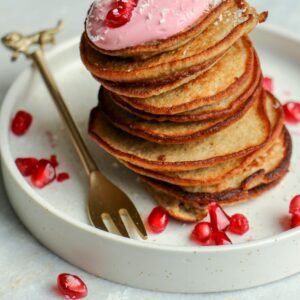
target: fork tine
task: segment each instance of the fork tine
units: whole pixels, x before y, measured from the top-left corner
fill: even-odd
[[[110,216],[118,230],[123,237],[130,238],[127,230],[119,214],[111,214]]]
[[[147,235],[146,228],[145,230],[144,224],[135,206],[131,203],[129,204],[131,205],[127,205],[126,209],[124,209],[125,211],[128,215],[139,232],[140,236],[144,239],[147,239],[148,236]]]
[[[104,231],[107,231],[108,233],[108,230],[103,221],[102,216],[101,214],[97,215],[93,214],[94,210],[88,210],[88,214],[90,221],[95,227]]]

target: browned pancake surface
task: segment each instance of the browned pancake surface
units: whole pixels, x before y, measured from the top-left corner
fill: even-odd
[[[142,178],[147,184],[152,195],[160,204],[166,208],[173,217],[179,220],[189,222],[195,222],[204,218],[207,213],[207,205],[211,202],[217,202],[224,206],[233,205],[256,197],[272,188],[279,183],[287,172],[290,164],[292,149],[292,145],[291,138],[287,130],[284,130],[280,140],[282,141],[273,146],[278,148],[268,153],[269,159],[258,157],[257,160],[245,169],[244,177],[232,178],[231,183],[233,188],[228,188],[222,191],[216,192],[203,192],[193,193],[185,191],[179,187],[144,177]],[[246,173],[252,168],[252,173]]]
[[[155,96],[144,98],[143,99],[114,95],[114,99],[127,103],[129,106],[142,111],[154,114],[176,114],[208,105],[218,103],[229,98],[236,98],[245,92],[251,82],[254,71],[257,71],[257,61],[254,57],[254,53],[251,41],[246,36],[237,42],[227,51],[226,55],[207,71],[201,74],[193,80],[172,90]]]
[[[101,146],[108,152],[117,158],[141,167],[161,171],[185,171],[205,167],[212,166],[224,161],[235,158],[244,156],[263,147],[268,140],[271,134],[271,126],[266,113],[266,100],[264,96],[262,101],[256,101],[249,111],[238,121],[226,128],[202,140],[182,145],[163,145],[147,141],[137,137],[132,136],[116,128],[112,127],[98,108],[94,109],[91,114],[89,128],[89,133],[95,140]]]
[[[184,144],[202,139],[218,132],[236,122],[244,116],[246,112],[250,109],[255,100],[261,96],[261,89],[259,88],[234,114],[217,119],[185,123],[163,122],[151,121],[142,119],[132,114],[118,106],[113,102],[109,94],[103,89],[101,89],[99,98],[100,100],[99,106],[104,114],[113,125],[127,132],[132,135],[143,138],[149,141],[162,144]]]
[[[149,177],[173,184],[181,186],[215,185],[230,177],[242,172],[244,168],[252,162],[259,154],[268,150],[277,139],[282,131],[283,125],[283,115],[282,108],[278,100],[272,95],[268,93],[267,106],[267,112],[272,128],[272,134],[267,144],[261,149],[244,157],[230,160],[224,162],[211,167],[181,172],[159,172],[146,169],[124,162],[121,162],[132,170],[141,175]]]

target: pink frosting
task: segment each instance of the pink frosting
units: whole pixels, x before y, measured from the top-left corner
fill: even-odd
[[[222,0],[139,0],[137,7],[134,9],[131,20],[126,24],[120,27],[112,29],[107,27],[104,23],[107,13],[112,7],[114,0],[96,0],[93,5],[87,18],[86,27],[87,34],[91,41],[98,47],[107,50],[117,50],[146,43],[152,41],[165,39],[184,30],[194,23],[197,19],[213,6],[219,4]]]

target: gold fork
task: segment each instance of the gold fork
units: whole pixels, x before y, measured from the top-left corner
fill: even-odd
[[[19,33],[10,33],[3,37],[2,41],[7,48],[13,50],[12,60],[16,60],[19,54],[23,53],[29,58],[33,60],[41,74],[63,120],[67,128],[77,152],[80,157],[89,179],[88,213],[91,223],[97,228],[108,231],[108,227],[105,225],[105,221],[112,220],[114,226],[110,227],[114,233],[118,233],[125,237],[129,238],[128,232],[122,220],[121,216],[127,216],[133,225],[135,225],[138,232],[142,238],[147,239],[147,234],[144,225],[136,208],[127,195],[103,176],[97,167],[87,148],[65,103],[57,85],[45,61],[42,48],[46,44],[55,42],[55,34],[61,30],[64,22],[60,21],[57,27],[26,36]],[[38,46],[37,50],[31,53],[29,48],[34,44]]]

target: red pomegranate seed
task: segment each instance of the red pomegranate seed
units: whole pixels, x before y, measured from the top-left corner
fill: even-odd
[[[300,195],[296,195],[291,201],[289,207],[289,213],[292,214],[300,214]]]
[[[212,239],[214,240],[216,245],[227,245],[232,244],[231,240],[229,238],[226,234],[225,232],[221,231],[214,231],[212,235]]]
[[[71,177],[70,176],[68,173],[64,172],[57,175],[57,180],[58,182],[62,182],[67,180]]]
[[[300,103],[291,101],[284,104],[283,107],[284,112],[285,120],[287,123],[296,124],[300,122]]]
[[[210,240],[212,233],[212,228],[210,223],[208,222],[199,222],[195,227],[192,233],[191,238],[195,241],[201,244],[208,244],[206,243]]]
[[[128,0],[126,1],[122,0],[118,0],[120,1],[116,1],[114,6],[113,7],[107,14],[105,22],[106,26],[113,28],[121,27],[122,26],[129,22],[132,16],[133,9],[137,6],[138,0]]]
[[[298,213],[294,214],[293,213],[291,220],[291,228],[293,228],[300,227],[300,214]]]
[[[38,162],[39,161],[35,158],[17,158],[15,161],[16,164],[18,168],[22,175],[26,177],[31,175]]]
[[[221,207],[221,206],[216,203],[217,202],[213,202],[208,205],[208,210],[210,217],[211,225],[214,231],[226,231],[228,227],[230,224],[230,219],[229,217]]]
[[[86,285],[82,280],[82,279],[75,275],[64,273],[61,274],[57,276],[57,285],[59,290],[62,294],[64,296],[68,298],[75,299],[80,299],[86,297],[88,293],[88,290]]]
[[[118,1],[117,1],[115,6],[114,7],[114,8],[118,8],[122,11],[123,10],[133,10],[137,5],[138,0],[120,0]]]
[[[129,21],[131,17],[131,12],[126,8],[120,7],[112,9],[108,12],[105,23],[107,27],[113,28],[117,28],[122,26],[129,22]]]
[[[32,115],[25,111],[18,111],[14,117],[12,121],[11,128],[12,131],[15,135],[20,136],[25,134],[29,128],[32,122]]]
[[[264,89],[270,92],[273,92],[273,79],[270,77],[264,77],[263,80],[263,85]]]
[[[159,233],[165,230],[169,220],[169,216],[166,210],[162,207],[155,207],[152,211],[148,217],[148,223],[150,227],[151,230],[155,233]]]
[[[50,157],[50,161],[53,167],[55,168],[59,166],[59,161],[58,163],[57,156],[55,155],[51,155]]]
[[[239,235],[242,235],[246,233],[249,229],[249,223],[247,219],[244,215],[240,214],[234,214],[230,219],[230,224],[229,229],[228,227],[229,232]]]
[[[31,181],[34,186],[38,188],[42,188],[50,183],[55,179],[56,175],[56,174],[55,170],[50,161],[45,159],[42,159],[38,161],[38,162],[32,173],[31,177]]]

